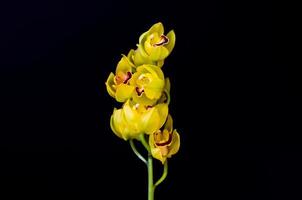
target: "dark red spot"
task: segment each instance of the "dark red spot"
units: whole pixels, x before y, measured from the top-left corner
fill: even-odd
[[[136,91],[139,97],[140,96],[141,96],[144,91],[145,90],[138,87],[136,87]]]
[[[123,83],[126,84],[131,77],[132,77],[132,73],[131,72],[127,72],[127,74]]]

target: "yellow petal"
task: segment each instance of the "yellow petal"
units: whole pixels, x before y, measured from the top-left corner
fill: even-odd
[[[176,38],[174,30],[171,30],[167,35],[167,36],[169,39],[169,43],[165,45],[165,46],[169,52],[170,54],[173,49],[175,45]]]
[[[176,129],[175,131],[174,129],[172,137],[172,141],[169,147],[169,152],[167,157],[170,157],[178,152],[180,147],[180,137]]]
[[[160,117],[158,111],[153,107],[143,114],[141,118],[142,125],[144,128],[144,132],[147,134],[151,134],[158,130],[160,127],[159,128],[160,121]]]
[[[164,60],[160,60],[156,62],[155,61],[156,66],[161,67],[164,65]]]
[[[124,102],[131,97],[135,88],[134,87],[134,86],[129,85],[125,84],[121,84],[117,86],[116,93],[116,100],[119,102]]]
[[[149,30],[140,35],[139,39],[139,43],[142,44],[146,38],[149,33]]]
[[[154,24],[149,30],[148,32],[152,34],[154,32],[158,33],[158,35],[160,35],[164,34],[164,27],[162,23],[161,22],[157,22],[159,23]]]
[[[111,97],[112,96],[114,99],[115,97],[115,91],[116,93],[114,86],[113,88],[114,82],[114,74],[111,72],[107,79],[106,83],[105,83],[107,91]]]
[[[143,68],[144,68],[149,71],[152,75],[164,80],[164,75],[162,70],[158,67],[154,65],[143,65],[142,69]]]
[[[151,99],[159,99],[161,97],[164,86],[164,81],[160,79],[153,79],[149,84],[144,87],[144,91],[147,97]]]
[[[159,116],[159,122],[158,127],[159,125],[158,129],[159,129],[163,126],[166,121],[168,114],[168,105],[166,104],[158,104],[158,105],[154,107],[157,109]]]
[[[166,130],[170,133],[172,133],[173,129],[173,120],[171,116],[172,115],[168,115],[168,117],[165,123],[164,128]]]
[[[152,44],[151,43],[151,38],[150,35],[144,43],[143,46],[145,51],[148,55],[148,56],[152,53],[152,49],[154,48]],[[151,35],[154,36],[154,34]]]
[[[133,59],[134,57],[134,51],[135,53],[134,49],[131,49],[128,53],[127,57],[130,62],[132,66],[132,67],[136,68],[136,65],[135,67]]]
[[[122,109],[115,109],[112,116],[112,123],[111,121],[112,126],[111,126],[114,133],[125,140],[129,139],[128,138],[128,132],[125,121],[123,115]]]
[[[162,127],[166,120],[168,115],[168,108],[167,104],[159,104],[154,107],[150,109],[150,108],[143,114],[141,118],[142,120],[142,125],[144,128],[145,133],[150,134],[151,134],[157,131]]]
[[[131,105],[135,102],[131,102],[131,104],[129,100],[124,104],[123,109],[123,113],[126,123],[127,121],[127,126],[130,132],[129,135],[129,137],[134,138],[138,137],[138,135],[144,132],[143,125],[142,127],[141,120],[142,116],[141,115],[138,111],[137,104],[135,105]]]
[[[165,90],[167,89],[164,89],[161,96],[158,100],[157,103],[165,103],[169,105],[170,101],[170,93]]]
[[[150,52],[149,56],[152,61],[156,61],[165,59],[169,54],[169,53],[168,49],[164,46],[155,46],[157,47],[153,47],[150,51]]]
[[[121,138],[123,139],[123,138],[120,132],[116,130],[113,120],[114,120],[114,116],[113,118],[114,114],[112,114],[110,120],[110,126],[112,130],[115,134],[116,135]],[[115,110],[117,109],[115,109],[114,112],[117,112]]]
[[[132,108],[135,106],[130,105],[130,101],[128,99],[127,103],[126,101],[123,107],[123,110],[126,121],[131,124],[132,123],[138,123],[140,119],[140,117],[138,113],[135,109],[136,108]]]
[[[131,58],[134,53],[134,49],[132,49],[128,52],[127,57],[131,62]]]
[[[171,84],[169,78],[166,78],[165,81],[165,89],[169,92],[170,92],[171,86]]]
[[[138,45],[138,48],[135,50],[133,58],[134,64],[137,66],[139,66],[143,64],[151,64],[153,63],[151,59],[149,58],[147,53],[145,51],[141,45]]]
[[[122,55],[122,57],[117,66],[116,71],[116,75],[119,72],[124,72],[124,73],[128,72],[132,72],[132,67],[134,67],[134,66],[125,55]]]

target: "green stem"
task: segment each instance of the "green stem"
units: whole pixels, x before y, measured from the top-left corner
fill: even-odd
[[[168,172],[168,161],[166,160],[164,164],[164,168],[163,173],[160,179],[156,182],[154,186],[154,191],[155,189],[158,185],[164,181],[167,176]]]
[[[148,156],[148,200],[154,200],[154,193],[153,178],[153,159],[151,154],[149,151]]]
[[[132,149],[136,156],[147,165],[148,165],[147,162],[144,157],[140,154],[136,148],[133,140],[130,140],[129,142]]]
[[[150,152],[150,148],[145,138],[144,134],[141,134],[140,137],[140,139],[143,145],[146,149],[148,152],[149,154]]]
[[[153,176],[153,157],[152,157],[150,148],[148,143],[147,142],[144,134],[141,134],[140,136],[140,140],[148,152],[148,165],[147,163],[148,171],[148,200],[154,200],[154,193]]]

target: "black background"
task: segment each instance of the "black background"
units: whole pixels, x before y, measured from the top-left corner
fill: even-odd
[[[0,11],[1,32],[0,45],[1,53],[0,67],[1,127],[0,131],[1,165],[0,199],[13,199],[17,197],[43,199],[146,199],[146,167],[133,155],[128,144],[115,136],[110,130],[109,119],[114,106],[119,106],[106,92],[104,82],[119,60],[122,53],[126,53],[137,44],[139,35],[155,23],[161,21],[167,30],[174,29],[177,37],[176,47],[164,66],[164,72],[172,82],[172,100],[169,108],[181,137],[181,148],[179,153],[170,160],[169,178],[156,190],[156,199],[214,199],[218,197],[248,199],[299,199],[298,191],[301,185],[300,163],[301,148],[299,144],[279,142],[284,134],[293,133],[288,129],[281,134],[284,126],[283,119],[279,117],[284,110],[284,79],[272,64],[271,8],[269,3],[253,4],[249,2],[232,4],[219,1],[155,1],[14,1],[1,2]],[[161,170],[160,165],[156,163],[156,178]]]

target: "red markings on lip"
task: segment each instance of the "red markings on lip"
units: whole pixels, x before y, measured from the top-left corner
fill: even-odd
[[[142,88],[136,87],[136,91],[139,97],[140,96],[141,96],[144,91],[144,89]]]
[[[132,77],[132,73],[131,72],[127,72],[127,76],[126,74],[125,79],[123,83],[126,84],[131,77]]]
[[[125,73],[127,74],[120,74],[115,76],[115,80],[118,85],[122,83],[127,84],[130,79],[131,79],[132,75],[132,73],[130,72]]]
[[[169,42],[169,38],[164,35],[161,35],[160,37],[160,41],[154,44],[154,46],[159,46],[167,44]]]
[[[172,134],[169,134],[169,136],[168,141],[160,143],[154,143],[158,146],[165,146],[170,144],[172,140]]]

